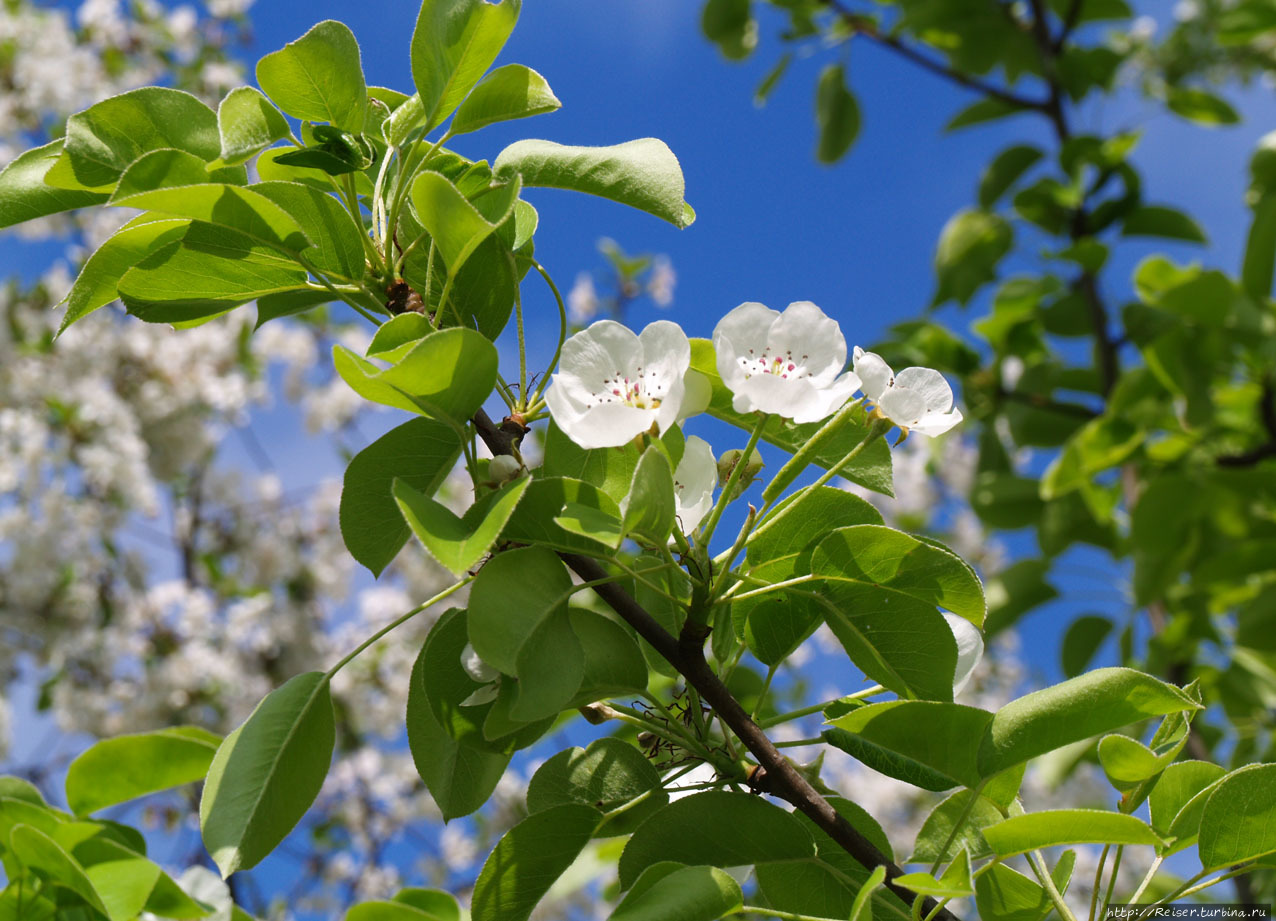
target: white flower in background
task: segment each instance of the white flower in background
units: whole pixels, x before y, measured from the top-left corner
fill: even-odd
[[[592,275],[587,272],[581,272],[577,276],[573,286],[567,297],[567,307],[571,322],[576,325],[582,325],[590,320],[597,314],[599,307],[599,299]]]
[[[950,613],[942,613],[955,639],[958,653],[953,685],[954,698],[964,689],[969,682],[975,669],[982,659],[984,651],[984,642],[979,630],[969,620]]]
[[[481,659],[468,641],[461,652],[461,664],[471,679],[484,686],[477,689],[461,703],[461,706],[476,706],[487,703],[495,699],[499,690],[500,672]]]
[[[713,338],[719,375],[734,395],[733,408],[740,413],[755,411],[778,414],[799,423],[817,422],[837,411],[861,384],[855,373],[843,372],[848,350],[838,324],[809,301],[791,303],[783,313],[754,302],[746,302],[728,313],[715,327]]]
[[[665,308],[672,304],[677,277],[671,262],[666,255],[657,255],[653,260],[646,287],[649,296],[658,307]]]
[[[616,321],[602,320],[569,338],[563,347],[558,371],[544,396],[555,422],[577,445],[589,449],[622,446],[641,434],[653,430],[663,434],[683,415],[690,361],[690,345],[680,326],[669,321],[656,321],[637,334]]]
[[[676,515],[683,533],[689,533],[695,529],[710,511],[713,505],[713,492],[718,480],[717,466],[709,443],[696,436],[690,436],[686,441],[683,455],[674,473]]]
[[[879,355],[856,347],[854,351],[854,370],[859,377],[863,392],[891,422],[903,429],[930,436],[944,434],[962,420],[962,414],[955,407],[951,387],[939,372],[929,368],[909,367],[896,374]]]

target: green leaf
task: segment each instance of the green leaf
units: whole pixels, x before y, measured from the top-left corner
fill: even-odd
[[[177,218],[158,218],[147,215],[142,215],[120,228],[88,257],[66,298],[67,309],[59,329],[59,335],[75,322],[117,298],[119,282],[132,267],[156,250],[181,238],[191,224],[189,220]]]
[[[213,316],[265,295],[304,288],[308,274],[293,261],[233,230],[199,222],[191,224],[182,238],[160,247],[124,274],[118,285],[119,296],[131,313],[149,322],[185,322]]]
[[[621,503],[623,533],[627,535],[635,535],[653,546],[662,546],[668,538],[675,519],[675,491],[672,467],[666,454],[657,446],[652,445],[643,453],[637,464],[627,496]]]
[[[734,412],[731,392],[723,383],[717,371],[715,353],[711,341],[693,338],[691,342],[692,355],[691,368],[704,376],[710,382],[711,398],[707,412],[713,417],[729,423],[747,432],[752,432],[756,422],[753,414],[746,415]],[[875,492],[893,497],[890,446],[884,439],[876,439],[838,474]],[[823,426],[824,422],[796,425],[774,415],[763,430],[762,439],[792,454],[798,452]],[[811,462],[827,470],[839,462],[864,439],[868,428],[864,423],[848,424],[823,442]]]
[[[1134,816],[1091,809],[1065,809],[1041,811],[1013,817],[983,829],[984,837],[998,857],[1004,858],[1036,849],[1060,845],[1091,843],[1158,846],[1162,841],[1146,823]]]
[[[572,147],[541,140],[521,140],[504,149],[493,164],[493,172],[499,178],[511,178],[516,174],[521,175],[524,185],[565,189],[596,195],[648,212],[681,228],[689,227],[695,216],[684,200],[685,183],[678,160],[662,140],[646,138],[606,147]]]
[[[879,764],[891,768],[890,775],[912,783],[912,777],[923,778],[925,771],[935,772],[947,779],[946,789],[959,785],[976,787],[982,779],[977,764],[980,740],[992,719],[992,715],[986,711],[960,705],[935,701],[890,701],[858,708],[831,722],[837,729],[854,736],[860,744],[851,754],[881,771]],[[840,734],[835,734],[828,740],[839,747],[846,741]],[[928,790],[933,786],[919,784]],[[871,755],[865,748],[875,750]]]
[[[273,143],[290,135],[290,127],[282,114],[262,93],[253,87],[243,86],[232,89],[220,103],[217,113],[221,149],[220,158],[224,164],[233,165],[245,162]]]
[[[1062,670],[1069,677],[1075,677],[1084,671],[1113,628],[1113,622],[1105,617],[1097,615],[1085,615],[1076,619],[1069,626],[1064,637],[1061,650]]]
[[[418,216],[436,245],[449,273],[457,274],[474,251],[511,215],[522,185],[516,176],[512,181],[495,187],[471,203],[444,175],[427,170],[418,175],[412,186],[412,200]]]
[[[145,733],[126,735],[99,741],[75,759],[67,770],[66,791],[68,806],[79,816],[151,793],[203,779],[221,741],[219,737],[193,726],[181,726]]]
[[[484,495],[459,518],[447,507],[415,489],[405,481],[397,479],[392,484],[393,495],[403,517],[431,556],[454,575],[461,576],[481,559],[493,545],[525,491],[531,478],[524,476]]]
[[[482,79],[458,109],[448,132],[454,136],[476,131],[491,124],[553,112],[561,107],[561,102],[553,93],[543,76],[524,65],[510,64],[494,70]]]
[[[1127,214],[1122,226],[1122,236],[1147,236],[1172,239],[1203,244],[1208,243],[1208,239],[1198,223],[1180,210],[1164,206],[1145,205],[1136,208]]]
[[[392,561],[410,535],[410,528],[404,521],[391,489],[396,480],[424,495],[433,495],[443,483],[462,450],[459,439],[451,426],[432,420],[419,418],[408,421],[383,435],[353,458],[346,469],[340,505],[340,526],[344,542],[354,558],[377,575]]]
[[[646,870],[610,916],[610,921],[711,921],[738,911],[744,902],[739,884],[726,872],[715,867],[701,866],[684,866],[668,871],[664,865],[654,865]]]
[[[108,910],[96,888],[81,865],[64,848],[43,832],[29,825],[18,825],[10,832],[7,845],[23,866],[36,869],[59,885],[64,886],[83,898],[89,905],[112,921],[128,921],[128,916]]]
[[[1276,764],[1246,765],[1230,773],[1219,782],[1205,803],[1200,822],[1198,848],[1203,870],[1212,871],[1253,860],[1276,852]]]
[[[597,554],[603,545],[596,539],[565,529],[559,521],[565,514],[580,521],[587,510],[595,524],[607,518],[619,521],[620,509],[611,497],[589,484],[566,477],[534,478],[502,535],[503,540],[519,543],[534,543],[572,552]]]
[[[225,878],[237,870],[251,868],[270,853],[299,821],[318,794],[330,766],[335,738],[334,716],[328,676],[318,671],[297,675],[265,697],[242,725],[229,734],[218,750],[210,768],[200,804],[200,824],[205,846]]]
[[[545,475],[555,477],[571,477],[597,487],[617,502],[622,501],[628,493],[642,452],[632,443],[618,448],[596,449],[583,449],[576,445],[551,419],[544,438],[545,459],[542,468]],[[673,426],[660,438],[673,464],[680,460],[684,447],[682,430]]]
[[[1204,90],[1192,88],[1173,87],[1168,91],[1167,104],[1171,111],[1190,121],[1210,127],[1235,124],[1240,121],[1240,117],[1233,107],[1221,98]]]
[[[472,911],[473,921],[525,921],[559,876],[568,868],[588,842],[601,817],[598,811],[590,807],[573,803],[561,805],[530,815],[506,832],[484,864],[475,884]]]
[[[986,211],[966,210],[954,215],[942,230],[935,255],[935,268],[939,286],[931,304],[938,306],[951,298],[965,305],[980,287],[996,278],[998,264],[1011,248],[1013,241],[1013,232],[1008,222],[1000,216]]]
[[[992,851],[983,836],[982,829],[1003,820],[1004,816],[995,803],[974,790],[960,790],[946,798],[930,812],[918,833],[909,863],[941,863],[952,859],[954,854],[964,848],[974,860],[991,855]],[[975,796],[975,802],[971,805],[970,798]]]
[[[201,917],[208,914],[188,897],[182,899],[178,888],[163,872],[159,866],[142,855],[113,841],[97,836],[71,847],[72,854],[84,869],[84,873],[101,899],[109,918],[134,919],[143,909],[152,907],[152,894],[159,886],[162,896],[177,896],[178,902],[173,907],[179,917]],[[162,882],[168,883],[167,892],[163,892]]]
[[[221,145],[216,113],[189,93],[164,87],[143,87],[106,99],[69,118],[66,126],[65,159],[76,184],[107,192],[127,168],[146,152],[173,147],[192,154],[209,163],[220,156]]]
[[[1050,895],[1035,881],[1003,864],[996,864],[991,866],[975,880],[976,903],[981,921],[1041,921],[1055,908]],[[1069,850],[1064,852],[1055,868],[1051,870],[1051,876],[1060,892],[1066,892],[1077,852]]]
[[[537,813],[567,803],[585,804],[607,814],[629,804],[633,805],[602,823],[594,833],[595,837],[629,834],[645,819],[668,803],[668,795],[661,786],[661,778],[649,759],[629,742],[615,738],[600,738],[591,743],[587,749],[573,748],[558,753],[543,764],[532,777],[527,789],[527,808],[530,813]]]
[[[418,341],[435,330],[424,315],[412,312],[407,312],[388,319],[379,327],[366,351],[367,357],[393,363],[402,359]]]
[[[1062,451],[1051,463],[1041,478],[1041,498],[1047,501],[1057,499],[1074,490],[1088,486],[1097,474],[1120,464],[1141,447],[1146,440],[1146,433],[1122,417],[1105,415],[1089,421],[1070,438]]]
[[[605,698],[622,694],[647,691],[649,677],[648,670],[640,646],[627,629],[608,617],[583,608],[571,608],[569,614],[573,631],[580,643],[584,654],[584,673],[575,700],[581,705]]]
[[[755,91],[753,99],[755,106],[760,107],[764,106],[777,85],[786,73],[793,59],[793,54],[786,52],[767,73]]]
[[[401,119],[395,127],[392,142],[401,143],[419,123],[427,132],[441,123],[457,108],[496,59],[516,24],[521,7],[521,0],[508,0],[495,4],[479,0],[423,0],[411,42],[411,64],[417,94],[400,108],[414,107],[410,119]]]
[[[1217,783],[1226,773],[1225,768],[1210,762],[1190,760],[1175,763],[1168,766],[1152,789],[1148,800],[1150,825],[1162,838],[1178,837],[1180,831],[1189,831],[1193,840],[1199,829],[1199,816],[1195,827],[1188,829],[1181,827],[1178,833],[1174,829],[1176,820],[1192,800],[1208,788]],[[1206,800],[1202,799],[1200,805],[1202,809]]]
[[[556,611],[564,611],[572,592],[572,582],[563,564],[553,552],[539,546],[512,550],[499,554],[482,569],[472,585],[469,603],[469,636],[475,650],[484,661],[507,675],[518,674],[517,658],[520,650],[534,631]]]
[[[1179,689],[1138,671],[1126,668],[1104,668],[1026,695],[1004,706],[996,713],[982,742],[979,760],[980,773],[987,776],[1051,751],[1153,716],[1200,709],[1199,705]]]
[[[704,5],[701,17],[701,28],[707,38],[718,45],[725,57],[731,60],[743,60],[753,51],[757,41],[757,26],[751,15],[751,0],[708,0]]]
[[[249,189],[278,205],[305,229],[313,244],[302,253],[311,264],[328,274],[352,281],[361,280],[365,273],[365,255],[362,228],[356,225],[349,212],[332,196],[300,183],[277,181],[255,183]],[[324,291],[324,296],[331,298],[331,294]]]
[[[353,134],[362,133],[367,107],[367,91],[357,41],[348,27],[337,21],[327,20],[317,24],[299,39],[260,59],[256,68],[257,81],[261,88],[285,112],[299,119],[315,122],[327,122]]]
[[[970,854],[963,848],[938,879],[928,872],[914,872],[902,874],[893,880],[898,885],[923,895],[946,899],[967,897],[975,894],[970,867]]]
[[[858,135],[861,123],[861,115],[857,99],[846,87],[844,67],[839,63],[828,65],[822,70],[817,82],[816,93],[816,117],[819,133],[816,156],[821,163],[830,164],[837,162],[847,153]]]
[[[1134,739],[1118,734],[1102,737],[1098,746],[1098,757],[1103,770],[1114,787],[1123,792],[1137,786],[1161,773],[1178,754],[1181,745],[1169,746],[1165,752],[1156,752]],[[1185,726],[1179,741],[1185,742],[1186,730]]]
[[[1031,110],[1016,106],[995,98],[983,98],[963,109],[945,124],[944,131],[949,132],[1022,113]]]
[[[0,171],[0,229],[49,215],[105,202],[108,192],[61,189],[45,184],[45,175],[63,153],[63,140],[55,140],[43,146],[24,152]]]
[[[518,650],[513,674],[519,679],[513,686],[515,693],[509,703],[509,717],[518,724],[554,717],[569,704],[580,688],[584,675],[584,651],[572,628],[571,618],[565,607],[559,607],[551,612],[529,632]],[[485,724],[485,734],[491,736],[491,728]]]
[[[1051,563],[1047,560],[1022,559],[1006,568],[990,579],[985,589],[989,610],[988,616],[983,626],[986,637],[990,637],[1014,625],[1027,612],[1057,597],[1059,593],[1047,579]]]
[[[426,685],[426,664],[430,643],[449,617],[446,613],[436,625],[414,664],[410,679],[406,723],[409,746],[416,767],[445,821],[472,813],[485,803],[503,775],[512,755],[512,751],[496,751],[463,743],[455,738],[436,716]],[[460,651],[465,642],[465,623],[463,611],[451,618],[459,644],[450,648],[452,665],[461,678],[468,679],[459,662]],[[481,740],[481,730],[475,729],[477,736]],[[470,680],[471,689],[478,686]]]
[[[300,252],[310,244],[298,221],[284,209],[256,191],[231,184],[202,181],[197,184],[189,182],[190,155],[178,151],[158,150],[145,155],[125,171],[109,204],[157,212],[234,230],[256,242]],[[185,163],[185,170],[173,162]]]
[[[978,201],[980,208],[986,210],[991,209],[1012,186],[1030,169],[1040,161],[1044,154],[1040,149],[1030,145],[1014,145],[1000,152],[983,173],[978,190]]]
[[[345,921],[447,921],[454,917],[459,921],[460,915],[441,915],[437,913],[420,909],[411,905],[396,901],[375,901],[362,903],[352,906],[345,916]]]
[[[337,371],[356,392],[372,401],[460,424],[468,421],[490,394],[496,380],[498,357],[495,346],[478,331],[462,328],[451,328],[436,332],[423,339],[397,363],[385,370],[340,346],[334,348],[334,363]]]
[[[886,866],[878,866],[870,873],[857,894],[848,921],[871,921],[872,915],[871,911],[872,899],[876,891],[884,886],[886,873]]]
[[[679,799],[650,817],[633,833],[620,858],[619,875],[622,890],[631,887],[647,867],[664,860],[695,865],[730,867],[814,857],[815,845],[812,836],[796,817],[765,800],[745,794],[720,791],[707,791]]]
[[[1273,276],[1276,271],[1276,194],[1266,193],[1253,206],[1253,220],[1248,234],[1241,275],[1244,290],[1254,298],[1261,299],[1272,296]]]

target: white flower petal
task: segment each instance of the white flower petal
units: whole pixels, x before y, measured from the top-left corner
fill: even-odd
[[[597,384],[614,376],[634,376],[641,354],[638,335],[620,323],[603,319],[570,338],[564,343],[560,359],[558,376],[574,378],[587,386]]]
[[[820,387],[831,383],[842,371],[846,362],[846,344],[838,323],[824,314],[819,307],[808,301],[798,301],[790,304],[771,327],[767,343],[775,353],[790,353],[805,369],[815,386]]]
[[[692,532],[707,515],[713,506],[713,491],[717,484],[717,463],[707,442],[696,436],[689,436],[686,441],[683,456],[674,472],[675,486],[675,501],[678,519],[684,534]]]
[[[900,371],[895,377],[895,386],[916,392],[922,395],[928,412],[946,413],[953,407],[953,394],[950,386],[944,376],[934,369],[919,367],[910,367]]]
[[[458,705],[461,706],[477,706],[488,703],[496,699],[499,692],[499,682],[492,682],[477,689]]]
[[[947,413],[931,413],[926,415],[912,426],[910,430],[928,436],[936,436],[946,433],[963,420],[963,414],[955,408]]]
[[[712,387],[707,377],[698,371],[688,370],[683,378],[684,394],[678,417],[679,421],[705,412],[708,408],[711,401]]]
[[[984,644],[982,636],[977,628],[966,619],[950,613],[942,613],[954,636],[957,646],[958,655],[954,678],[953,693],[955,698],[966,687],[975,669],[981,660],[984,652]]]
[[[582,415],[577,423],[570,429],[559,423],[567,435],[579,446],[588,449],[623,446],[641,434],[648,431],[656,424],[658,410],[642,409],[621,403],[605,403],[590,408]]]
[[[471,644],[467,642],[464,647],[461,654],[461,664],[468,675],[476,682],[485,683],[493,681],[499,677],[500,673],[497,669],[482,660],[478,655]]]
[[[920,394],[910,390],[893,387],[887,389],[877,401],[879,409],[895,424],[902,427],[911,427],[926,414],[925,398]]]
[[[865,351],[857,346],[854,351],[853,371],[861,379],[861,389],[870,400],[878,403],[891,384],[894,375],[891,369],[880,356],[875,353]]]

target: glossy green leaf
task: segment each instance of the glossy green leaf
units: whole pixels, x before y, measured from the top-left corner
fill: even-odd
[[[591,807],[572,803],[561,805],[530,815],[506,832],[484,864],[475,884],[472,911],[473,921],[526,921],[539,901],[584,848],[601,819],[601,814]]]
[[[1004,118],[1030,110],[1015,106],[995,98],[983,98],[962,109],[945,124],[944,130],[948,132]]]
[[[200,822],[204,843],[225,878],[237,870],[252,868],[270,853],[300,820],[318,794],[329,768],[335,740],[334,716],[328,676],[320,672],[308,672],[292,678],[261,701],[245,722],[228,736],[218,750],[210,768],[200,804]]]
[[[408,421],[383,435],[353,458],[346,469],[340,505],[340,525],[344,542],[353,557],[377,576],[391,562],[411,534],[400,512],[392,491],[393,484],[397,481],[424,495],[433,495],[443,483],[461,452],[460,440],[451,426],[429,419],[419,418]]]
[[[1157,781],[1148,798],[1150,826],[1163,838],[1179,837],[1181,832],[1188,832],[1194,839],[1199,829],[1199,815],[1195,827],[1188,829],[1185,824],[1174,830],[1176,821],[1190,802],[1208,788],[1215,784],[1226,774],[1226,770],[1219,765],[1209,762],[1191,760],[1174,763],[1168,766]],[[1205,799],[1199,804],[1203,810]]]
[[[1266,298],[1272,295],[1273,277],[1276,272],[1276,194],[1266,193],[1253,205],[1253,217],[1246,243],[1241,274],[1242,283],[1246,292],[1255,298]]]
[[[0,171],[0,229],[49,215],[101,203],[110,196],[105,192],[61,189],[47,185],[44,181],[45,175],[63,152],[63,140],[55,140],[43,146],[24,152]]]
[[[1030,145],[1014,145],[999,153],[984,171],[981,177],[978,193],[979,208],[986,210],[992,208],[1011,187],[1030,169],[1042,159],[1043,154],[1040,149]]]
[[[870,873],[857,894],[848,921],[872,921],[872,899],[877,890],[884,886],[886,874],[886,867],[880,865]]]
[[[544,548],[530,547],[512,550],[498,555],[483,568],[472,585],[469,604],[469,636],[475,650],[484,661],[508,675],[516,675],[518,652],[538,626],[556,611],[564,611],[572,592],[572,582],[564,566],[554,553]]]
[[[520,175],[525,186],[541,186],[572,190],[603,197],[650,213],[684,229],[693,222],[694,214],[684,200],[685,183],[678,160],[664,142],[653,138],[646,138],[606,147],[573,147],[542,140],[521,140],[504,149],[492,165],[497,178],[511,178],[516,174]]]
[[[1110,782],[1119,790],[1126,791],[1154,777],[1166,768],[1177,755],[1181,745],[1168,747],[1163,753],[1156,752],[1134,739],[1118,734],[1102,737],[1098,746],[1099,761]],[[1180,742],[1185,741],[1185,731],[1180,736]]]
[[[1168,109],[1189,121],[1210,127],[1237,124],[1240,120],[1240,116],[1230,104],[1216,95],[1201,89],[1181,87],[1171,87],[1168,93],[1167,98]]]
[[[146,152],[172,147],[190,153],[208,163],[220,156],[221,144],[216,113],[189,93],[164,87],[143,87],[106,99],[69,118],[66,126],[65,157],[75,181],[84,186],[108,191],[127,168]]]
[[[290,135],[290,128],[282,113],[255,87],[241,86],[231,90],[219,105],[217,115],[221,147],[220,160],[229,165],[243,163],[273,143]]]
[[[534,543],[572,552],[600,553],[604,545],[590,536],[566,529],[559,522],[560,517],[567,515],[580,520],[586,509],[594,515],[595,523],[603,517],[619,521],[620,509],[612,498],[592,485],[566,477],[534,478],[503,533],[501,539],[521,543]]]
[[[974,895],[975,891],[971,877],[970,854],[962,848],[956,857],[938,878],[927,872],[917,871],[903,874],[895,878],[895,884],[920,894],[942,899],[961,898]]]
[[[257,85],[286,113],[302,120],[329,123],[356,135],[363,130],[367,105],[367,92],[357,41],[348,27],[338,21],[326,20],[315,25],[304,36],[259,59],[256,69]]]
[[[996,855],[1003,858],[1028,851],[1058,845],[1091,843],[1158,846],[1162,841],[1145,822],[1135,816],[1090,809],[1063,809],[1042,811],[1012,817],[983,829],[984,837]]]
[[[716,358],[712,343],[708,340],[692,338],[692,368],[710,381],[711,399],[707,412],[713,417],[729,423],[747,432],[752,432],[756,421],[751,414],[747,416],[733,411],[731,391],[722,383],[716,367]],[[890,445],[883,439],[877,439],[841,470],[840,475],[875,492],[893,497]],[[762,439],[792,454],[801,449],[823,426],[822,422],[797,425],[775,416],[763,428]],[[839,462],[864,439],[867,427],[861,423],[847,426],[822,443],[812,462],[826,470]]]
[[[1230,773],[1219,782],[1205,803],[1200,822],[1198,849],[1203,869],[1211,871],[1257,859],[1276,852],[1276,764],[1246,765]]]
[[[712,921],[738,911],[744,902],[739,884],[726,872],[716,867],[702,866],[683,866],[666,873],[664,866],[657,865],[648,868],[635,882],[633,887],[610,916],[610,921]]]
[[[420,313],[407,312],[388,319],[378,328],[366,352],[367,357],[393,363],[403,358],[419,340],[424,338],[435,330],[428,319]]]
[[[681,863],[729,867],[813,857],[815,853],[814,839],[797,818],[765,800],[745,794],[720,791],[707,791],[679,799],[649,818],[633,833],[620,858],[619,874],[622,890],[631,887],[646,868],[664,859]]]
[[[965,305],[980,287],[997,278],[997,268],[1001,260],[1009,251],[1013,242],[1013,232],[1008,222],[1000,216],[986,211],[969,210],[960,212],[948,221],[941,233],[935,256],[935,265],[938,287],[932,303],[937,306],[952,298]]]
[[[666,454],[658,447],[653,445],[644,452],[637,464],[627,496],[621,504],[623,532],[627,535],[635,535],[652,546],[661,546],[666,542],[674,524],[675,514],[675,491],[672,467]]]
[[[262,296],[305,288],[307,273],[295,262],[233,230],[195,221],[182,237],[157,249],[124,274],[118,285],[119,296],[131,313],[149,322],[183,322],[210,317]]]
[[[629,491],[638,462],[643,453],[633,444],[615,448],[589,450],[578,447],[551,419],[544,438],[545,459],[542,468],[546,476],[570,477],[596,486],[617,502],[622,501]],[[681,428],[673,427],[660,438],[672,463],[676,465],[685,449]]]
[[[109,912],[99,893],[81,865],[64,848],[43,832],[29,825],[18,825],[9,833],[8,846],[23,866],[36,869],[59,885],[68,888],[111,921],[129,921],[128,915]]]
[[[831,722],[834,727],[854,736],[865,746],[879,750],[869,759],[877,763],[869,765],[878,769],[900,759],[910,767],[916,766],[936,772],[949,780],[944,789],[959,785],[975,787],[981,779],[977,764],[979,742],[993,716],[986,711],[960,705],[935,701],[890,701],[859,708]],[[891,774],[907,781],[909,772],[897,770]],[[837,745],[841,737],[836,735],[828,740]],[[862,761],[863,752],[850,752]]]
[[[837,162],[848,152],[860,130],[861,118],[858,102],[853,94],[847,89],[844,68],[840,63],[827,65],[822,71],[817,81],[816,94],[816,118],[819,132],[816,156],[821,163],[830,164]]]
[[[67,309],[59,330],[59,334],[73,323],[116,299],[119,282],[130,269],[158,249],[181,238],[191,224],[189,220],[178,218],[159,218],[143,215],[118,230],[87,258],[66,298]]]
[[[463,743],[455,738],[436,716],[426,685],[426,661],[430,643],[428,640],[415,661],[409,684],[406,724],[409,746],[416,767],[445,821],[472,813],[484,804],[495,788],[511,759],[512,751],[496,751]],[[459,626],[460,645],[448,649],[458,677],[468,678],[460,667],[459,656],[465,641],[465,625],[463,615],[452,618]],[[431,640],[449,615],[445,614],[431,633]],[[481,740],[481,730],[475,729],[477,736]],[[470,687],[478,687],[471,680]]]
[[[479,130],[491,124],[552,112],[561,107],[561,103],[553,93],[543,76],[534,70],[519,64],[510,64],[494,70],[482,79],[457,110],[448,132],[455,136]]]
[[[179,727],[121,736],[97,742],[73,761],[67,770],[66,793],[69,807],[80,816],[151,793],[203,779],[222,739],[197,727]]]
[[[1124,668],[1104,668],[1026,695],[1004,706],[996,713],[982,742],[979,760],[980,773],[987,776],[1042,754],[1149,717],[1200,709],[1199,705],[1181,690],[1135,670]]]
[[[252,190],[229,184],[203,181],[197,184],[183,184],[184,177],[155,177],[156,167],[167,171],[174,158],[189,157],[181,151],[152,151],[128,168],[120,178],[118,189],[110,201],[110,205],[142,209],[199,221],[232,230],[257,242],[297,252],[306,249],[310,242],[295,218],[268,198]],[[169,185],[172,180],[182,184]]]
[[[574,701],[578,704],[586,704],[608,697],[646,691],[649,677],[646,663],[637,641],[625,627],[606,616],[584,608],[571,608],[569,612],[572,629],[580,643],[584,657],[584,673]]]
[[[498,358],[495,346],[478,331],[462,328],[451,328],[436,332],[423,339],[397,363],[385,369],[340,346],[334,347],[334,364],[338,372],[355,391],[369,400],[444,420],[450,419],[459,424],[469,420],[490,394],[495,384]]]
[[[345,921],[442,921],[442,917],[436,913],[424,911],[407,904],[391,901],[375,901],[361,903],[351,907],[345,916]]]
[[[456,576],[460,576],[476,564],[491,548],[525,491],[531,478],[525,476],[484,495],[459,517],[447,507],[415,489],[405,481],[396,479],[392,486],[392,493],[403,517],[431,556]]]
[[[528,812],[535,813],[567,803],[587,805],[606,813],[628,806],[614,817],[603,822],[595,832],[595,836],[611,836],[631,833],[645,819],[668,803],[668,794],[661,788],[661,778],[649,759],[632,744],[618,738],[600,738],[591,743],[587,749],[573,748],[560,752],[548,760],[536,771],[528,785],[527,798]]]
[[[975,880],[976,903],[981,921],[1042,921],[1054,908],[1050,895],[1035,881],[1003,864],[994,864]],[[1064,851],[1058,863],[1051,871],[1052,878],[1060,892],[1065,892],[1075,863],[1076,851]]]
[[[572,628],[570,614],[564,606],[551,612],[528,633],[518,650],[513,674],[518,680],[512,685],[515,692],[509,704],[509,718],[518,723],[527,723],[557,716],[577,694],[583,681],[585,668],[584,651]],[[491,728],[485,725],[485,734],[491,736]]]
[[[313,266],[337,278],[357,281],[362,280],[365,270],[364,232],[335,197],[299,183],[271,181],[254,184],[248,189],[275,203],[306,229],[312,245],[302,253]]]
[[[1146,433],[1122,417],[1104,415],[1088,422],[1069,439],[1062,452],[1051,463],[1041,479],[1041,497],[1047,501],[1057,499],[1074,490],[1083,488],[1091,484],[1096,475],[1120,464],[1141,447],[1146,440]]]
[[[401,143],[417,125],[423,126],[426,132],[443,122],[461,103],[496,59],[517,22],[522,0],[507,0],[494,4],[479,0],[425,0],[421,6],[411,43],[411,64],[417,95],[402,107],[412,107],[411,119],[402,119],[393,131],[392,142]]]
[[[465,197],[452,182],[439,173],[426,170],[418,175],[412,186],[412,200],[418,216],[431,237],[450,273],[457,274],[471,255],[511,214],[521,188],[518,178],[493,189],[472,202]]]

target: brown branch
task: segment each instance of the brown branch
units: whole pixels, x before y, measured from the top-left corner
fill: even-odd
[[[893,35],[882,33],[871,19],[846,8],[837,0],[824,0],[825,4],[836,13],[854,34],[863,36],[932,73],[968,89],[974,90],[987,97],[995,99],[1013,107],[1028,110],[1045,111],[1046,101],[1021,96],[955,69],[922,53]]]
[[[677,639],[662,627],[646,609],[616,583],[604,581],[594,586],[594,591],[653,648],[670,663],[714,710],[767,772],[768,790],[797,808],[866,868],[886,867],[886,886],[909,905],[917,895],[893,882],[904,872],[832,807],[828,802],[775,746],[752,719],[705,660],[703,646],[708,627],[685,629]],[[481,409],[472,419],[478,432],[493,454],[509,454],[515,441]],[[560,551],[562,560],[585,581],[607,580],[609,574],[596,560],[575,554]],[[924,903],[925,911],[940,921],[958,921],[957,917],[928,897]]]

